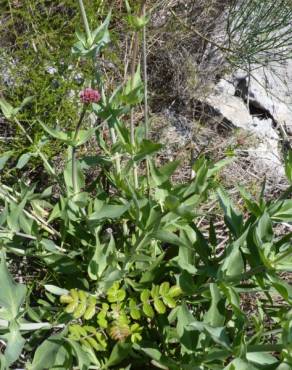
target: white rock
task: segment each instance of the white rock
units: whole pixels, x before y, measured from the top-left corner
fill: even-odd
[[[230,95],[235,95],[236,89],[232,81],[229,81],[225,79],[221,79],[217,85],[215,87],[215,92],[218,93],[222,93]]]
[[[268,112],[276,123],[283,127],[287,132],[288,134],[292,134],[292,61],[288,61],[282,64],[278,63],[273,63],[273,65],[264,67],[259,67],[253,70],[250,82],[249,93],[249,101],[255,106]],[[234,76],[234,83],[238,84],[238,74]]]
[[[261,119],[257,117],[253,117],[253,121],[252,126],[247,128],[250,131],[254,132],[258,137],[270,139],[278,141],[279,140],[279,136],[278,134],[273,127],[273,123],[272,119],[268,118],[269,119]]]
[[[248,112],[247,108],[242,99],[239,98],[224,92],[220,94],[213,94],[206,98],[206,102],[217,112],[224,118],[231,122],[234,126],[239,128],[246,129],[253,126],[253,120],[252,116]]]
[[[275,140],[271,140],[267,141],[264,141],[255,148],[251,148],[249,151],[249,156],[252,162],[253,160],[255,165],[254,167],[256,171],[257,170],[262,173],[267,171],[267,176],[272,177],[276,182],[281,180],[284,175],[284,170],[282,162],[278,150],[278,142]]]
[[[279,150],[279,138],[278,134],[273,127],[273,123],[272,119],[261,119],[257,117],[253,117],[249,112],[246,105],[242,99],[233,95],[228,94],[233,89],[229,89],[229,86],[224,83],[220,86],[226,86],[226,91],[220,89],[216,89],[217,92],[209,96],[206,101],[220,116],[231,123],[235,127],[243,129],[256,135],[259,139],[259,144],[255,147],[248,148],[249,160],[254,163],[254,169],[258,170],[262,173],[267,171],[270,177],[280,181],[284,173],[283,165],[281,160],[281,156]]]

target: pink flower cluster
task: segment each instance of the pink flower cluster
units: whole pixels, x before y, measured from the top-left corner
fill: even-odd
[[[91,88],[87,88],[80,92],[80,99],[82,103],[86,104],[93,103],[97,103],[100,99],[101,97],[99,91],[95,90]]]

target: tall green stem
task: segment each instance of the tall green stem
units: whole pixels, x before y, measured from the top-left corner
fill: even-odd
[[[78,0],[79,5],[82,18],[86,33],[88,41],[91,41],[91,34],[87,17],[85,9],[83,2],[83,0]]]
[[[72,179],[73,191],[75,195],[78,191],[78,187],[77,170],[77,162],[76,153],[77,149],[75,145],[73,146],[72,147],[72,159],[71,157],[72,163]],[[75,130],[73,141],[75,142],[78,136],[79,131],[85,115],[87,109],[87,105],[84,105],[83,109],[81,113],[80,117]]]
[[[110,133],[112,144],[115,144],[117,141],[116,135],[114,127],[110,124],[109,123]],[[115,158],[116,170],[117,174],[120,174],[121,172],[121,166],[120,162],[119,153],[117,153],[115,154]]]
[[[143,63],[144,88],[144,115],[145,133],[145,137],[147,141],[149,138],[149,119],[148,115],[149,111],[148,106],[148,84],[147,63],[147,43],[146,24],[143,28],[143,41],[142,45]],[[147,181],[148,191],[150,191],[150,170],[149,165],[148,158],[146,158],[146,171]],[[146,3],[145,0],[142,6],[142,12],[144,19],[146,16]]]
[[[135,31],[134,34],[134,39],[132,56],[131,73],[131,79],[132,89],[133,87],[135,73],[137,56],[138,52],[139,40],[139,35],[137,31]],[[135,136],[134,115],[134,110],[132,107],[130,117],[130,132],[131,142],[132,148],[134,148],[135,142]],[[135,188],[138,188],[138,178],[137,167],[135,163],[134,162],[133,168],[134,184]]]
[[[145,131],[145,136],[147,140],[149,137],[149,133],[148,106],[148,84],[147,63],[147,41],[146,26],[144,26],[143,29],[143,42],[142,47],[143,61],[143,65],[144,85],[144,111]],[[146,6],[145,2],[144,2],[142,10],[143,17],[145,18],[146,16]]]

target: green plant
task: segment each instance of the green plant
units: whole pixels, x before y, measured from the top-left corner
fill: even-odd
[[[243,2],[239,0],[233,0],[229,7],[227,21],[228,46],[232,53],[229,58],[233,62],[238,65],[244,64],[247,67],[253,64],[258,64],[265,65],[267,62],[276,61],[280,62],[291,57],[291,38],[292,34],[291,27],[292,11],[291,2],[288,0],[282,0],[276,3],[270,0],[248,0]]]
[[[159,167],[154,159],[162,146],[145,138],[145,122],[134,128],[134,139],[129,124],[132,109],[145,100],[139,66],[129,80],[112,90],[107,87],[105,77],[99,71],[92,77],[89,90],[83,90],[78,108],[79,116],[74,131],[53,129],[37,116],[37,121],[51,139],[60,141],[68,150],[63,173],[56,172],[40,148],[36,145],[33,153],[41,158],[51,176],[51,185],[39,192],[36,185],[20,180],[12,187],[0,184],[0,252],[0,280],[3,287],[0,291],[0,337],[3,350],[0,355],[1,370],[20,364],[30,370],[53,369],[150,369],[154,368],[195,370],[228,369],[285,369],[291,365],[291,313],[292,289],[282,275],[291,271],[291,234],[277,236],[275,229],[279,223],[292,221],[292,202],[286,196],[270,202],[265,201],[262,193],[256,201],[244,188],[239,188],[247,213],[239,212],[216,180],[216,174],[233,159],[228,159],[214,164],[200,156],[193,165],[194,178],[183,184],[176,184],[170,179],[180,163],[174,161]],[[110,13],[102,24],[92,32],[81,0],[80,2],[86,33],[76,33],[77,40],[72,50],[75,57],[94,64],[109,43]],[[25,284],[15,283],[8,269],[19,260],[33,259],[40,266],[39,279],[31,280],[25,276]],[[201,213],[202,206],[208,206],[210,197],[221,206],[224,228],[217,229],[212,212]],[[21,126],[20,111],[1,99],[1,108],[7,119]],[[85,156],[80,149],[92,137],[98,144],[98,154]],[[88,115],[95,113],[96,125],[88,128]],[[86,176],[89,169],[98,172],[91,182]],[[220,239],[222,231],[227,237],[223,245]]]

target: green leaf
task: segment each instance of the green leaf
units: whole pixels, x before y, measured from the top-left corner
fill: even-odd
[[[75,148],[76,147],[80,146],[86,143],[94,134],[97,129],[99,129],[99,127],[94,127],[87,130],[81,130],[79,131],[76,139],[73,144],[74,144]]]
[[[184,193],[184,197],[188,197],[192,194],[198,194],[202,195],[206,190],[207,189],[209,184],[208,179],[208,166],[207,162],[203,157],[203,160],[198,159],[199,164],[196,162],[193,166],[193,170],[195,170],[196,174],[195,178],[192,181]]]
[[[162,354],[158,349],[154,348],[144,348],[146,347],[140,349],[151,358],[157,361],[160,361],[161,357],[162,359]]]
[[[285,200],[272,203],[270,207],[268,208],[268,212],[272,220],[278,222],[292,222],[292,201],[290,198],[289,200]]]
[[[110,303],[120,302],[124,300],[126,298],[126,294],[125,290],[119,287],[119,283],[117,282],[116,282],[108,289],[107,294],[107,298]]]
[[[29,370],[44,370],[44,363],[47,368],[53,368],[54,366],[65,367],[66,363],[69,359],[70,355],[64,346],[63,333],[55,335],[50,337],[38,346],[34,355],[33,361],[31,365],[29,366]]]
[[[196,274],[197,270],[195,266],[195,250],[193,242],[193,240],[190,240],[189,235],[187,230],[181,230],[180,234],[180,238],[181,244],[179,247],[179,251],[178,256],[173,260],[176,260],[181,269],[186,271],[190,273],[191,274]],[[196,237],[195,233],[194,235],[191,235]],[[193,231],[191,228],[191,232]]]
[[[107,362],[106,363],[107,368],[113,366],[117,365],[122,362],[122,361],[128,357],[132,347],[130,343],[122,342],[118,342],[114,347]]]
[[[133,158],[135,162],[138,162],[144,159],[148,156],[159,151],[162,147],[162,145],[157,143],[152,142],[148,140],[143,140],[141,144],[138,152]]]
[[[87,156],[83,157],[79,160],[81,168],[84,169],[89,169],[92,167],[100,166],[104,167],[108,167],[107,168],[111,166],[111,162],[110,158],[102,155],[98,155],[94,156]]]
[[[170,195],[165,198],[165,202],[164,204],[167,210],[174,211],[181,205],[180,199],[177,197],[173,195]]]
[[[85,35],[81,34],[80,32],[76,32],[76,36],[79,41],[75,43],[72,49],[72,53],[78,56],[91,57],[96,57],[97,53],[107,44],[110,42],[110,35],[108,29],[109,24],[111,16],[111,12],[110,11],[104,22],[92,32],[90,36],[86,39]]]
[[[106,268],[110,265],[110,261],[111,257],[115,252],[116,251],[114,239],[112,235],[109,243],[104,245],[100,244],[100,242],[98,236],[96,238],[96,245],[94,254],[88,266],[88,272],[89,276],[92,280],[96,280],[101,277],[101,276]]]
[[[221,294],[220,295],[220,291],[215,283],[211,283],[210,286],[211,299],[211,303],[210,307],[208,311],[204,316],[204,322],[214,327],[221,326],[223,325],[225,321],[225,317],[224,312],[225,314],[224,300]]]
[[[276,275],[268,274],[268,277],[270,281],[271,281],[273,286],[278,292],[282,297],[284,300],[291,304],[292,304],[292,288],[291,284],[288,283],[280,278]]]
[[[211,218],[210,222],[209,233],[209,242],[212,246],[216,247],[216,246],[218,243],[217,238],[216,231],[213,220]]]
[[[177,326],[176,328],[178,336],[179,336],[183,352],[191,353],[195,350],[198,337],[198,336],[195,330],[190,327],[188,325],[194,321],[194,317],[193,316],[190,312],[186,304],[184,303],[178,308],[177,315]]]
[[[247,360],[252,363],[256,365],[258,365],[262,368],[264,367],[268,367],[272,365],[276,365],[278,363],[278,359],[271,355],[271,354],[264,352],[248,352],[246,355]]]
[[[3,169],[7,162],[12,156],[15,153],[12,151],[8,151],[4,153],[0,156],[0,171],[3,170]]]
[[[227,299],[227,301],[232,307],[236,315],[237,316],[243,319],[245,319],[244,313],[241,311],[240,302],[240,297],[235,288],[228,286],[222,283],[221,282],[220,287],[223,293]]]
[[[243,199],[248,210],[257,217],[259,217],[262,215],[262,211],[256,201],[254,201],[252,197],[243,186],[238,186],[238,188]]]
[[[214,176],[216,174],[223,168],[228,165],[234,162],[234,158],[228,158],[221,160],[215,163],[212,167],[208,169],[208,177]]]
[[[140,280],[140,283],[150,283],[154,280],[156,276],[160,276],[161,272],[162,261],[164,260],[165,254],[166,253],[161,253],[148,268],[147,271],[143,272]]]
[[[59,130],[54,129],[49,127],[42,122],[43,121],[38,120],[38,121],[45,131],[51,136],[68,144],[71,142],[71,137],[67,134]]]
[[[155,314],[153,309],[151,305],[148,303],[143,303],[142,309],[145,315],[150,318],[152,319],[153,318]]]
[[[150,158],[149,163],[151,178],[156,186],[160,186],[164,183],[169,180],[169,176],[167,174],[163,174],[155,165],[154,161],[151,159]]]
[[[213,327],[204,323],[197,321],[191,322],[188,326],[197,330],[200,332],[204,332],[211,337],[213,341],[228,350],[230,350],[230,342],[226,332],[226,328],[224,327]]]
[[[79,343],[73,340],[66,338],[66,340],[70,345],[72,347],[78,362],[79,369],[82,370],[88,370],[89,367],[91,362],[90,358],[87,352],[83,350]]]
[[[24,197],[21,202],[20,204],[15,204],[17,203],[10,202],[10,211],[7,216],[7,223],[9,227],[12,231],[17,232],[20,230],[20,217],[25,206],[27,200],[26,197]]]
[[[146,289],[145,289],[141,292],[140,296],[141,302],[144,303],[148,303],[148,301],[150,297],[150,290]]]
[[[67,189],[68,193],[71,194],[73,188],[72,177],[72,149],[69,145],[67,152],[67,164],[63,173],[65,182]],[[82,170],[81,169],[79,161],[78,160],[76,164],[77,170],[77,189],[76,193],[79,193],[81,190],[85,185],[85,177]],[[73,202],[68,201],[67,205],[70,202],[73,207],[74,207],[74,206]],[[78,207],[77,206],[77,211],[78,211]],[[76,208],[77,204],[75,207]]]
[[[132,12],[129,4],[127,0],[125,0],[126,7],[128,15],[127,14],[127,19],[130,26],[131,27],[137,32],[141,31],[142,28],[146,26],[150,19],[149,16],[143,15],[140,16],[132,15]]]
[[[84,46],[86,46],[86,35],[78,30],[76,30],[75,33],[76,36],[79,41],[81,41]]]
[[[241,359],[234,359],[228,366],[223,369],[226,370],[257,370],[257,368],[256,368],[252,365],[246,361]]]
[[[275,370],[291,370],[291,366],[287,363],[289,362],[284,362],[280,364]]]
[[[225,216],[225,220],[227,225],[231,231],[235,236],[239,237],[242,231],[243,225],[243,218],[242,214],[238,212],[232,203],[227,194],[223,189],[219,188],[217,192],[219,198],[220,204],[224,212]]]
[[[93,222],[98,221],[104,219],[113,219],[121,217],[129,208],[131,204],[123,205],[116,205],[104,204],[99,211],[92,213],[89,218],[89,221]]]
[[[93,42],[97,44],[98,50],[103,47],[108,43],[110,42],[110,39],[108,29],[111,18],[111,11],[110,11],[107,16],[103,23],[93,31],[91,35],[93,40]]]
[[[209,265],[210,264],[209,260],[212,252],[210,247],[207,241],[202,233],[195,224],[191,224],[190,227],[186,227],[186,231],[189,239],[192,244],[193,242],[193,247],[196,251],[205,264],[205,265]]]
[[[178,364],[171,359],[167,355],[163,355],[158,348],[152,347],[149,343],[147,346],[145,345],[142,347],[138,346],[140,345],[135,345],[135,349],[139,349],[138,350],[143,352],[149,357],[152,359],[151,364],[157,368],[165,370],[180,370],[182,369],[181,364]],[[199,370],[199,368],[197,367],[192,366],[192,370]]]
[[[163,242],[179,246],[187,247],[181,239],[175,234],[171,232],[160,229],[161,230],[159,230],[153,234],[153,237]]]
[[[160,286],[159,290],[159,294],[162,296],[166,295],[168,294],[170,289],[170,285],[169,282],[163,282]]]
[[[44,285],[45,289],[49,292],[55,295],[61,296],[62,295],[67,295],[69,292],[69,290],[58,287],[54,285],[53,285],[48,284]]]
[[[286,156],[285,157],[285,170],[286,176],[290,183],[292,183],[292,150],[289,150]]]
[[[24,301],[26,294],[26,289],[25,285],[16,283],[13,281],[11,276],[7,268],[4,255],[0,254],[1,261],[0,264],[0,278],[2,289],[0,289],[0,305],[8,310],[10,319],[12,320],[16,318],[19,314],[20,308]]]
[[[260,248],[262,244],[270,242],[273,240],[273,231],[272,222],[267,212],[264,212],[262,216],[258,219],[256,228],[254,233],[256,245],[257,244]]]
[[[16,109],[19,111],[23,109],[23,108],[31,102],[33,101],[34,97],[35,96],[31,96],[24,98],[24,99],[21,103],[19,107],[19,108]]]
[[[18,160],[16,167],[17,169],[21,169],[27,164],[30,159],[32,155],[32,153],[24,153],[23,156],[22,154]]]
[[[161,297],[163,298],[163,302],[166,303],[164,304],[170,308],[174,308],[176,307],[176,303],[175,299],[168,295]]]
[[[14,113],[14,109],[5,99],[1,98],[0,99],[0,107],[2,111],[2,112],[6,119],[11,119],[13,117]]]
[[[230,277],[237,276],[243,273],[244,271],[244,262],[241,251],[240,252],[240,247],[239,243],[234,242],[228,246],[226,251],[226,255],[220,268],[217,273],[223,272],[225,276]]]
[[[153,297],[154,299],[159,297],[159,286],[152,284],[151,295],[152,299]]]
[[[182,288],[181,290],[180,286],[176,285],[174,286],[172,286],[169,291],[167,295],[172,298],[174,298],[179,297],[182,293]]]
[[[167,163],[161,167],[159,169],[160,172],[162,176],[163,176],[167,179],[170,179],[171,177],[174,173],[178,167],[180,163],[179,159],[174,161],[171,161]]]
[[[9,331],[7,334],[0,336],[0,338],[4,339],[7,344],[6,343],[6,348],[4,352],[5,361],[8,366],[14,363],[19,357],[20,356],[25,343],[25,339],[21,336],[19,329],[19,325],[15,321],[11,321],[9,325]]]
[[[130,77],[126,85],[120,98],[123,103],[129,105],[134,105],[140,103],[143,99],[143,85],[141,77],[141,68],[139,63],[133,79],[131,78]]]
[[[164,314],[166,312],[166,308],[163,302],[158,298],[154,298],[154,307],[156,311],[160,314]]]
[[[138,306],[137,302],[133,299],[131,298],[129,301],[130,316],[134,319],[132,320],[139,320],[141,318],[141,314],[139,309]]]
[[[150,19],[149,16],[138,16],[128,15],[127,19],[130,26],[137,32],[144,28],[148,23]]]

